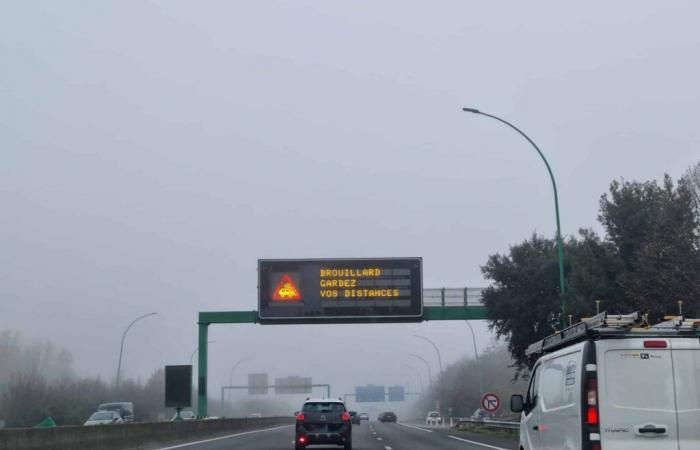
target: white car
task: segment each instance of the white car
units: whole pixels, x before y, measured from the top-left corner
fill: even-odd
[[[439,425],[442,423],[442,419],[440,413],[436,411],[430,411],[426,416],[425,420],[425,424],[428,425]]]
[[[189,410],[184,410],[180,411],[180,419],[183,420],[195,420],[196,416],[193,411]],[[177,421],[177,413],[175,413],[171,420],[172,421]]]
[[[86,426],[105,425],[120,424],[125,423],[121,417],[118,412],[114,411],[104,410],[94,412],[84,424]]]
[[[520,448],[524,450],[553,449],[597,450],[691,450],[700,448],[700,345],[697,326],[700,319],[688,320],[678,318],[647,328],[637,313],[612,317],[602,313],[529,346],[527,356],[541,355],[533,367],[526,396],[516,395],[511,398],[511,410],[520,414]]]

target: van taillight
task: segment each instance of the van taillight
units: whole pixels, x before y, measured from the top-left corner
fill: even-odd
[[[644,348],[667,348],[667,342],[662,340],[648,340],[644,341]]]
[[[350,414],[347,412],[343,412],[341,415],[341,420],[345,422],[349,421],[350,419]]]
[[[599,443],[592,443],[591,446],[591,450],[601,450],[601,444]]]
[[[295,416],[297,421],[301,421],[305,420],[305,416],[303,412],[302,414],[301,412]]]
[[[590,425],[598,425],[599,421],[598,416],[598,411],[597,392],[598,384],[596,378],[589,378],[587,381],[587,393],[586,397],[587,401],[587,405],[586,422]]]
[[[589,406],[587,410],[587,414],[586,421],[589,425],[598,425],[598,412],[596,407],[590,406]]]

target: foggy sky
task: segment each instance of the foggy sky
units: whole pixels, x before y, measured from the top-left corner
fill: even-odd
[[[493,2],[350,2],[292,1],[206,2],[62,2],[4,1],[0,11],[0,329],[17,329],[29,337],[46,338],[73,351],[79,374],[114,377],[122,330],[133,318],[153,310],[160,314],[135,325],[127,338],[124,363],[125,376],[145,378],[162,365],[186,363],[195,346],[198,311],[255,310],[257,258],[423,256],[425,286],[486,286],[479,269],[490,253],[503,252],[535,231],[551,236],[555,228],[551,188],[543,163],[521,137],[493,120],[460,112],[467,104],[513,121],[533,138],[549,158],[558,180],[564,234],[571,235],[580,227],[596,227],[597,201],[612,179],[658,179],[666,172],[676,176],[699,158],[700,60],[700,4],[691,1]],[[417,325],[291,326],[211,326],[210,392],[216,392],[237,359],[254,356],[239,372],[239,383],[248,371],[269,371],[271,376],[312,375],[318,383],[331,378],[344,391],[359,383],[404,383],[414,377],[402,364],[421,365],[406,356],[414,351],[436,361],[431,347],[410,336],[418,332],[437,341],[447,363],[473,351],[465,323],[435,322]],[[481,322],[477,338],[482,349],[492,339]]]

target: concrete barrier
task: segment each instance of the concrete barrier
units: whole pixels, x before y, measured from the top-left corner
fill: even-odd
[[[154,444],[164,444],[193,439],[211,437],[239,432],[284,425],[294,423],[294,418],[257,418],[255,419],[223,419],[194,421],[151,423],[140,423],[120,425],[96,426],[71,426],[40,429],[30,428],[8,429],[0,430],[0,450],[116,450],[141,449]]]

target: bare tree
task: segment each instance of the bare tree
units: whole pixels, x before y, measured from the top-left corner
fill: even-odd
[[[683,178],[688,185],[693,195],[694,204],[696,212],[700,221],[700,161],[692,166],[688,168]]]

